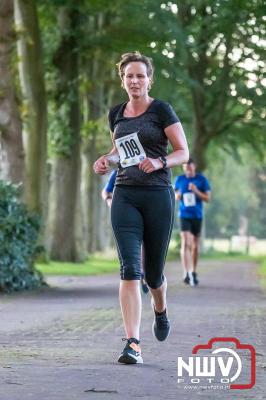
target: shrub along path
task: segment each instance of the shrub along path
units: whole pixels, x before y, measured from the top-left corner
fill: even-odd
[[[116,359],[124,343],[120,340],[124,336],[117,295],[118,289],[118,280],[116,275],[109,275],[85,277],[52,277],[48,279],[51,287],[40,291],[9,296],[0,295],[0,400],[33,400],[134,399],[208,399],[266,399],[266,315],[265,311],[266,301],[265,292],[261,291],[256,272],[256,267],[252,262],[236,261],[218,261],[210,260],[200,264],[200,286],[196,288],[185,287],[181,281],[180,265],[173,262],[167,264],[167,274],[169,286],[169,312],[172,328],[171,334],[167,342],[159,343],[152,337],[151,328],[153,316],[150,306],[149,296],[143,296],[143,310],[141,334],[144,365],[124,366],[116,363]],[[206,344],[209,339],[216,336],[229,337],[236,337],[242,342],[254,345],[257,353],[257,383],[252,390],[217,390],[201,388],[187,390],[177,384],[177,357],[182,356],[187,360],[196,344]],[[246,356],[243,361],[245,372],[250,360]],[[244,380],[248,378],[244,371]]]

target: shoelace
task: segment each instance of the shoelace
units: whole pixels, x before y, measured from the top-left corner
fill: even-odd
[[[169,323],[168,319],[166,314],[162,314],[164,315],[156,315],[156,322],[158,327],[163,328],[167,328]]]
[[[132,342],[138,344],[140,343],[131,338],[130,339],[124,338],[122,338],[122,341],[127,341],[128,344],[131,344]]]

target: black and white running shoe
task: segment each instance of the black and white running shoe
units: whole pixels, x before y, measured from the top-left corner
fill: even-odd
[[[152,330],[153,334],[158,341],[162,341],[166,340],[169,335],[170,331],[170,322],[167,315],[167,311],[166,309],[161,313],[156,312],[152,303],[153,308],[155,316],[154,321],[152,326]]]
[[[142,364],[143,360],[141,356],[141,349],[139,345],[139,340],[138,340],[134,338],[129,338],[131,339],[121,339],[127,341],[127,343],[125,347],[119,357],[118,360],[119,363],[128,364],[138,364],[136,363]]]
[[[196,272],[192,272],[193,277],[195,285],[198,285],[199,283],[198,277]]]
[[[190,278],[188,273],[187,271],[185,278],[184,276],[183,282],[187,285],[189,285],[190,281]]]
[[[190,286],[192,286],[193,287],[198,285],[199,281],[197,275],[197,273],[195,272],[190,272],[189,274]]]

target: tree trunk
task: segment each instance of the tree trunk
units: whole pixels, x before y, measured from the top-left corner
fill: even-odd
[[[47,140],[47,117],[46,98],[44,82],[44,74],[42,62],[42,54],[41,43],[36,6],[34,0],[15,0],[15,19],[16,27],[19,37],[18,43],[19,69],[23,100],[24,128],[25,159],[26,169],[26,187],[25,196],[26,202],[29,208],[37,212],[45,218],[45,208],[47,203],[46,174]]]
[[[214,62],[209,54],[210,50],[209,42],[211,31],[208,25],[207,12],[205,2],[200,3],[196,6],[197,14],[201,17],[196,38],[196,44],[194,50],[196,47],[197,59],[193,53],[193,48],[186,46],[186,54],[187,72],[189,77],[194,119],[193,134],[193,141],[191,155],[196,162],[198,171],[202,171],[207,167],[207,162],[206,158],[208,147],[212,140],[219,135],[219,131],[223,123],[228,97],[228,92],[230,81],[230,60],[228,57],[232,49],[232,32],[228,29],[225,38],[225,44],[226,50],[223,57],[223,67],[222,72],[218,77],[215,88],[219,81],[219,97],[216,90],[209,86],[206,82],[212,62]],[[178,6],[179,22],[183,29],[184,38],[187,36],[193,23],[193,16],[191,12],[192,5],[179,1]]]
[[[112,234],[110,220],[110,211],[105,201],[102,200],[101,195],[102,190],[107,180],[107,176],[96,175],[92,168],[93,163],[95,160],[95,152],[91,151],[84,154],[83,158],[85,175],[84,173],[85,184],[84,187],[83,198],[85,201],[86,218],[87,234],[86,236],[88,253],[92,253],[96,251],[104,251],[110,247],[112,243]]]
[[[12,47],[12,43],[14,39],[13,24],[13,0],[2,0],[0,10],[0,93],[0,178],[15,183],[24,182],[24,156],[22,138],[22,126],[15,94],[15,90],[13,82],[11,59]]]
[[[197,168],[197,170],[201,172],[205,170],[207,166],[207,162],[206,158],[209,141],[203,133],[202,135],[202,131],[198,130],[195,129],[194,133],[193,140],[191,155],[196,164]]]
[[[106,178],[95,174],[92,167],[95,160],[100,156],[99,151],[99,146],[97,142],[103,134],[100,127],[97,124],[106,112],[106,103],[110,102],[112,93],[107,86],[105,80],[106,74],[110,73],[103,61],[104,57],[100,50],[95,52],[89,67],[86,68],[89,73],[87,79],[92,83],[91,90],[86,97],[86,107],[89,111],[86,117],[85,123],[93,121],[92,127],[89,132],[87,141],[84,143],[83,154],[84,170],[87,172],[84,174],[85,184],[83,192],[83,201],[86,218],[87,228],[87,247],[89,254],[98,251],[103,251],[110,247],[112,236],[110,224],[110,220],[109,209],[101,197],[101,192],[106,181]],[[95,22],[95,29],[100,30],[104,21],[103,17],[101,14]],[[109,147],[111,149],[111,139]]]
[[[80,181],[78,172],[80,167],[79,152],[78,146],[76,145],[70,158],[57,158],[53,163],[52,168],[51,185],[48,231],[49,231],[48,240],[48,246],[50,258],[54,260],[67,261],[80,261],[85,257],[80,252],[76,235],[77,208],[78,204],[78,193]]]
[[[78,13],[66,7],[61,7],[58,15],[59,26],[61,33],[61,42],[54,58],[54,62],[58,70],[56,94],[56,102],[57,114],[60,115],[60,108],[66,105],[67,113],[65,116],[68,139],[67,148],[64,152],[59,149],[52,163],[52,174],[50,198],[49,223],[49,243],[50,257],[55,260],[68,261],[80,261],[86,257],[78,240],[82,237],[81,226],[76,223],[81,219],[78,211],[81,207],[80,200],[80,171],[81,167],[80,154],[80,110],[79,101],[78,78],[79,71],[78,64],[77,38],[75,32],[78,26]],[[64,135],[65,131],[60,134]]]

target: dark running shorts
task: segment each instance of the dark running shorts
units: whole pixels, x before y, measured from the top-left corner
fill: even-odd
[[[112,225],[117,246],[120,263],[121,280],[139,280],[141,277],[141,246],[144,245],[144,263],[143,268],[146,282],[150,288],[155,289],[159,288],[165,279],[163,274],[166,256],[173,226],[174,214],[174,192],[172,187],[158,186],[143,186],[117,185],[114,191],[111,209],[111,215]]]
[[[194,219],[184,218],[180,218],[180,227],[181,231],[187,231],[191,233],[195,236],[197,237],[200,236],[202,224],[202,219]]]

